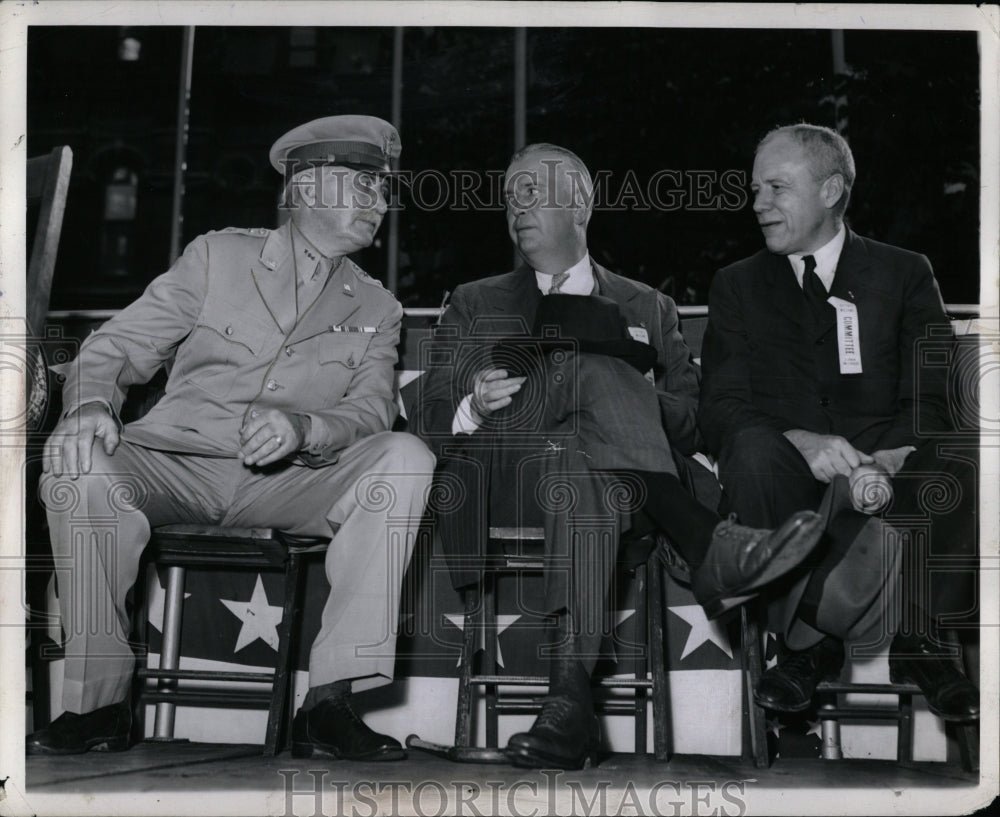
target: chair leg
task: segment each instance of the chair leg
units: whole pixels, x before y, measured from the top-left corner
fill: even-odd
[[[133,680],[132,693],[133,716],[131,734],[131,743],[141,742],[145,738],[146,708],[144,697],[147,681],[139,677],[138,671],[148,668],[149,636],[148,603],[148,583],[151,570],[155,570],[155,566],[143,562],[138,575],[138,579],[133,589],[133,603],[131,629],[137,650],[136,663],[136,673]]]
[[[46,584],[42,577],[32,572],[27,573],[28,588],[27,595],[29,611],[30,643],[29,657],[31,677],[32,726],[33,730],[38,730],[48,725],[51,719],[50,696],[50,663],[43,654],[43,647],[48,642],[47,633]]]
[[[839,719],[835,714],[831,714],[829,710],[836,709],[837,695],[832,693],[831,697],[821,702],[817,709],[817,713],[821,723],[821,757],[826,760],[839,760],[843,757],[841,744]]]
[[[471,678],[474,672],[474,667],[476,648],[477,616],[479,605],[479,592],[475,585],[464,591],[465,605],[462,652],[456,715],[455,738],[456,747],[471,747],[472,731],[472,718],[474,699]]]
[[[897,762],[912,762],[913,740],[913,718],[912,695],[908,694],[899,694],[898,699],[898,704],[900,715],[897,737]]]
[[[979,740],[980,730],[978,724],[960,724],[955,725],[957,739],[962,767],[964,771],[971,773],[979,773]]]
[[[492,674],[498,672],[497,645],[497,603],[496,574],[488,571],[484,577],[482,598],[483,616],[484,658],[485,672]],[[496,684],[486,684],[485,688],[486,710],[486,748],[498,748],[498,709],[497,705],[498,691]]]
[[[646,564],[642,564],[635,567],[633,580],[636,588],[635,637],[638,643],[634,644],[633,673],[636,680],[645,682],[649,676],[651,666],[648,627],[648,603],[649,599],[648,572]],[[649,692],[646,688],[638,687],[634,688],[634,750],[637,755],[645,754],[647,749],[647,719]]]
[[[756,618],[756,612],[744,604],[741,609],[741,631],[744,684],[744,704],[745,722],[749,736],[750,751],[756,768],[767,768],[770,764],[767,742],[765,711],[754,703],[753,691],[763,674],[763,665],[761,651],[760,634]]]
[[[185,582],[185,567],[171,566],[168,570],[167,588],[165,592],[164,615],[160,664],[160,669],[173,670],[179,669],[180,646],[183,614],[183,602]],[[174,735],[174,724],[176,704],[168,702],[157,703],[154,726],[154,737],[158,739],[172,739]],[[177,681],[173,679],[161,679],[158,685],[159,689],[176,689]]]
[[[287,722],[287,715],[290,709],[288,699],[291,675],[294,670],[291,664],[292,651],[291,646],[295,625],[301,605],[301,593],[300,570],[301,558],[299,554],[292,552],[288,556],[285,573],[283,613],[279,631],[279,648],[275,666],[275,671],[264,745],[264,756],[272,757],[276,754],[281,737]]]
[[[659,761],[668,761],[670,753],[669,736],[670,713],[669,708],[669,677],[664,646],[664,610],[662,570],[658,557],[654,554],[647,565],[648,643],[648,653],[651,664],[654,737],[654,756]]]
[[[971,773],[979,773],[979,741],[980,731],[978,722],[966,724],[956,723],[954,727],[954,732],[958,745],[961,764],[964,771]],[[956,666],[976,683],[977,669],[970,666],[969,655],[958,634],[955,630],[950,629],[943,632],[948,642],[958,647],[959,653],[955,660]]]

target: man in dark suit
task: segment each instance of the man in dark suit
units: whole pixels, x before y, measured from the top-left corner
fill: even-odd
[[[506,753],[519,766],[579,768],[592,760],[599,744],[599,729],[590,694],[590,679],[605,628],[609,590],[621,533],[632,525],[631,515],[642,507],[670,537],[692,571],[692,590],[711,616],[717,615],[755,594],[758,588],[802,561],[818,541],[820,526],[816,514],[797,514],[778,531],[754,530],[725,521],[693,499],[682,487],[673,455],[695,453],[698,376],[679,332],[677,310],[670,299],[647,286],[609,272],[590,258],[585,237],[594,198],[589,172],[576,154],[554,145],[537,144],[517,152],[506,172],[505,187],[508,232],[525,265],[516,271],[458,287],[436,333],[412,426],[440,455],[439,484],[450,500],[432,501],[456,588],[475,582],[489,519],[545,527],[545,604],[557,621],[556,647],[549,663],[550,688],[542,711],[529,732],[512,735]],[[535,317],[563,313],[559,325],[577,339],[609,312],[620,333],[570,349],[552,350],[544,339]],[[650,361],[637,366],[627,358],[637,348],[650,353]]]
[[[950,720],[971,720],[979,717],[978,690],[954,665],[934,626],[942,615],[972,618],[976,603],[974,589],[976,484],[975,453],[942,444],[951,427],[946,397],[946,368],[919,368],[921,340],[941,346],[932,330],[948,326],[938,287],[926,257],[856,235],[843,224],[856,171],[847,143],[831,129],[804,124],[774,129],[758,145],[753,171],[754,209],[767,249],[722,270],[713,279],[702,361],[704,376],[698,422],[711,453],[717,455],[725,510],[734,511],[743,524],[765,526],[791,509],[818,507],[825,492],[846,484],[852,504],[822,544],[812,574],[799,577],[798,592],[772,606],[785,632],[802,624],[814,637],[793,639],[787,654],[765,674],[754,694],[758,704],[781,712],[806,710],[819,681],[838,677],[844,661],[843,640],[862,617],[874,614],[882,633],[895,634],[890,649],[890,677],[919,684],[933,712]],[[871,552],[850,542],[871,516],[881,516],[876,524],[913,524],[929,531],[928,544],[915,539],[902,548],[900,608],[888,617],[871,605],[870,593],[847,598],[859,583],[872,582]],[[894,535],[880,536],[875,549],[889,553]],[[838,605],[838,615],[822,620],[821,610]]]

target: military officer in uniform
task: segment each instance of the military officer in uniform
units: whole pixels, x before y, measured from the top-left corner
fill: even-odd
[[[229,229],[197,237],[170,269],[152,282],[142,296],[84,341],[77,359],[64,366],[63,415],[46,446],[42,487],[56,561],[72,568],[60,576],[59,595],[66,653],[62,716],[27,738],[28,753],[73,754],[97,747],[126,749],[130,725],[129,691],[134,661],[129,645],[125,600],[152,528],[169,522],[273,527],[292,534],[333,537],[324,564],[331,589],[309,660],[309,691],[293,725],[293,755],[380,760],[405,756],[397,740],[370,730],[352,709],[351,694],[392,681],[399,590],[414,536],[388,538],[388,515],[415,529],[423,513],[435,458],[417,437],[389,431],[396,415],[392,379],[403,309],[394,298],[347,257],[371,244],[386,209],[383,175],[400,152],[398,133],[388,122],[369,116],[332,116],[305,123],[279,138],[270,151],[271,164],[284,175],[288,221],[277,229]],[[123,426],[118,417],[128,386],[147,382],[164,363],[170,366],[165,395],[143,418]],[[115,533],[104,539],[87,532],[99,524]]]

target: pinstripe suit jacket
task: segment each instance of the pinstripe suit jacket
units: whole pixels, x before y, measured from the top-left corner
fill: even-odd
[[[498,339],[530,333],[541,296],[532,270],[525,266],[512,272],[461,285],[456,290],[437,330],[434,351],[426,355],[427,377],[421,382],[421,393],[410,427],[439,451],[442,443],[455,441],[450,428],[461,400],[471,392],[473,375],[488,362],[488,350]],[[630,327],[644,329],[657,353],[654,387],[660,408],[660,421],[672,449],[684,455],[696,453],[699,441],[696,426],[699,375],[679,330],[678,312],[672,300],[649,286],[620,276],[592,262],[599,294],[616,302]],[[621,415],[608,418],[607,428],[615,437],[615,451],[606,449],[607,459],[595,462],[595,467],[672,471],[673,465],[648,447],[640,428],[623,423]]]

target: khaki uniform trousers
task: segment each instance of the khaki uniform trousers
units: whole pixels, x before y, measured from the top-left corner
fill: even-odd
[[[317,469],[283,462],[262,469],[248,468],[238,459],[196,456],[149,449],[123,441],[110,458],[96,442],[91,472],[74,479],[46,474],[40,486],[50,526],[65,644],[64,710],[81,714],[128,697],[134,666],[124,599],[137,578],[141,554],[154,526],[175,523],[270,527],[295,535],[333,537],[324,564],[331,591],[322,612],[321,626],[310,655],[309,682],[311,687],[349,679],[355,692],[388,683],[393,677],[400,588],[425,507],[435,459],[420,439],[404,433],[384,432],[363,438],[343,451],[337,462]]]

